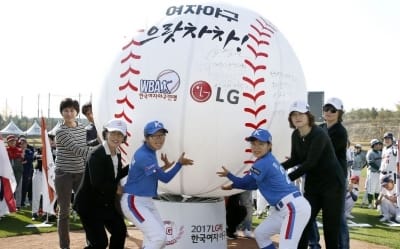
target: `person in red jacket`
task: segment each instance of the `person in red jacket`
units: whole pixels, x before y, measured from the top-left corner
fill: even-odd
[[[7,151],[10,162],[12,166],[13,171],[17,184],[16,191],[15,189],[14,195],[17,205],[17,209],[20,209],[20,207],[22,196],[21,197],[22,189],[22,180],[23,166],[22,162],[24,157],[24,153],[22,149],[21,148],[17,146],[17,137],[14,135],[8,135],[7,138],[7,145],[8,143]]]

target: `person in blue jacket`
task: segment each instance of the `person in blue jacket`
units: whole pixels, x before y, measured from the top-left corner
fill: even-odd
[[[121,200],[121,208],[126,218],[137,226],[136,227],[142,231],[144,238],[142,248],[159,249],[165,247],[166,235],[163,222],[152,198],[157,196],[158,182],[159,180],[167,184],[179,171],[184,165],[193,165],[193,160],[186,158],[183,152],[177,162],[173,167],[174,162],[170,163],[166,155],[161,153],[161,160],[166,164],[160,168],[157,159],[156,152],[163,147],[168,131],[160,121],[151,121],[144,128],[144,135],[145,139],[143,144],[134,154],[129,167],[128,177],[126,182]]]
[[[304,198],[299,190],[289,178],[285,170],[271,152],[272,146],[272,137],[268,130],[262,129],[256,129],[250,136],[245,139],[250,142],[252,153],[256,159],[250,170],[250,173],[243,177],[236,177],[223,166],[221,171],[216,174],[221,177],[227,177],[233,183],[220,187],[224,190],[230,190],[234,188],[249,190],[253,190],[258,188],[262,195],[273,208],[270,209],[270,215],[254,231],[255,236],[258,246],[262,249],[274,249],[275,247],[272,242],[271,237],[276,234],[280,234],[279,244],[279,248],[296,248],[300,239],[304,229],[308,222],[311,212],[311,208],[307,200]]]

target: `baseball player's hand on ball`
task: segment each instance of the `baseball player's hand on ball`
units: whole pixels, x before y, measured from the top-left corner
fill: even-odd
[[[232,190],[233,189],[232,184],[228,185],[225,185],[221,186],[221,189],[224,190]]]
[[[169,162],[169,161],[166,154],[162,153],[161,154],[161,159],[164,163],[164,166],[162,168],[163,170],[167,170],[169,168],[174,165],[175,161],[171,162]]]
[[[185,153],[186,152],[183,152],[180,157],[178,161],[183,165],[193,165],[193,160],[188,158],[186,158],[184,157]]]
[[[225,177],[230,173],[223,165],[222,168],[223,171],[220,171],[216,172],[217,175],[221,177]]]

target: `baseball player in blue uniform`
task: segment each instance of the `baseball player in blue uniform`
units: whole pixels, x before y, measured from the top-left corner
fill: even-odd
[[[157,196],[158,180],[168,183],[184,165],[193,165],[193,160],[184,157],[184,152],[180,157],[177,163],[173,166],[174,162],[170,163],[165,154],[161,154],[161,159],[165,164],[162,168],[158,164],[156,152],[163,147],[168,130],[164,128],[163,124],[158,121],[152,121],[147,124],[144,129],[144,134],[145,140],[142,146],[135,152],[129,167],[127,182],[124,186],[124,192],[121,199],[121,207],[124,214],[127,219],[132,222],[143,232],[144,238],[142,248],[151,249],[159,249],[165,247],[166,235],[163,222],[153,202],[152,198]],[[172,166],[168,172],[164,171]]]
[[[229,190],[236,188],[250,190],[258,189],[272,207],[270,214],[254,231],[255,236],[258,246],[262,249],[274,249],[275,247],[270,237],[276,234],[280,234],[279,248],[296,248],[301,237],[303,231],[309,220],[311,212],[311,208],[308,202],[302,195],[298,188],[289,179],[285,170],[273,155],[271,151],[272,145],[272,138],[269,132],[264,129],[256,129],[246,140],[250,142],[253,155],[257,158],[252,167],[249,174],[241,178],[233,175],[224,166],[221,171],[216,173],[221,177],[226,177],[233,182],[231,184],[220,187],[225,190]]]

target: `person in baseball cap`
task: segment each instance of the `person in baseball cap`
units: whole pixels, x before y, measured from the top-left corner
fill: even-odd
[[[73,209],[79,214],[83,227],[85,231],[87,244],[97,248],[107,248],[108,244],[112,248],[124,248],[127,231],[123,216],[122,216],[119,202],[120,196],[117,194],[122,194],[122,188],[119,181],[128,174],[129,166],[123,164],[120,147],[126,138],[127,130],[127,125],[124,120],[118,119],[111,119],[104,125],[103,136],[103,141],[101,145],[90,147],[94,149],[90,154],[86,163],[85,172],[79,188],[75,195]],[[107,232],[111,234],[110,239],[107,236]]]
[[[325,121],[327,119],[333,119],[331,118],[337,119],[338,122],[342,122],[343,120],[343,116],[344,112],[343,107],[343,103],[339,98],[333,97],[327,100],[323,106],[324,117]],[[335,117],[337,113],[337,118]]]
[[[288,119],[290,128],[294,128],[295,129],[299,127],[299,126],[306,127],[307,130],[312,127],[315,123],[315,118],[311,112],[308,103],[303,100],[296,100],[290,105],[289,110],[289,114]]]
[[[261,223],[254,231],[256,240],[259,248],[275,248],[271,241],[268,237],[276,234],[280,236],[280,248],[297,248],[299,241],[311,215],[311,208],[309,203],[294,184],[288,180],[288,175],[279,162],[272,153],[272,137],[269,131],[264,129],[255,129],[246,140],[250,142],[251,151],[255,159],[249,173],[242,176],[233,175],[225,166],[220,167],[223,168],[215,173],[220,177],[226,177],[232,182],[221,186],[221,190],[244,189],[258,189],[262,195],[274,209],[270,216]],[[227,217],[227,224],[226,233],[228,237],[235,238],[234,233],[236,229],[234,222],[229,222],[229,216]],[[284,229],[293,232],[292,236],[287,237],[285,233],[281,233]],[[296,217],[289,225],[286,221],[292,217]],[[289,204],[291,207],[291,212],[286,211]],[[229,215],[229,208],[226,213]]]
[[[373,139],[370,141],[370,145],[372,149],[374,146],[379,144],[380,145],[383,143],[379,140],[377,139]]]
[[[361,144],[357,144],[353,146],[355,147],[354,148],[358,149],[362,149],[362,145]]]
[[[385,132],[383,138],[386,139],[388,138],[394,140],[394,136],[392,132]]]
[[[354,183],[357,184],[359,183],[359,176],[355,175],[351,176],[350,180]]]
[[[123,194],[121,200],[121,206],[124,216],[138,228],[143,234],[145,238],[152,238],[143,242],[142,248],[164,248],[167,239],[163,221],[155,204],[153,198],[158,196],[158,183],[160,181],[166,184],[172,180],[183,167],[193,165],[193,160],[185,157],[185,152],[182,152],[180,156],[176,161],[170,162],[166,154],[161,153],[161,160],[165,165],[159,165],[157,151],[162,149],[166,139],[165,135],[168,131],[160,121],[151,121],[144,126],[144,135],[145,139],[143,143],[134,153],[131,162],[127,179],[123,189]]]
[[[386,175],[383,175],[380,180],[381,186],[383,186],[383,187],[390,183],[393,183],[392,175],[390,174]]]
[[[256,129],[256,130],[252,132],[252,133],[248,138],[247,136],[246,141],[253,141],[258,140],[262,142],[272,143],[272,137],[268,130],[262,129]]]
[[[122,133],[123,136],[126,136],[127,132],[127,126],[126,122],[120,119],[112,119],[108,121],[104,126],[105,129],[110,132],[117,131],[121,133]]]
[[[16,142],[17,141],[17,137],[14,135],[8,135],[6,138],[7,143],[10,143],[14,141]]]
[[[309,107],[308,103],[302,100],[296,100],[298,101],[294,101],[290,106],[289,110],[289,114],[291,114],[293,112],[306,113],[310,111],[310,107]]]
[[[145,137],[152,135],[161,130],[164,134],[169,132],[168,131],[165,127],[164,129],[164,124],[158,121],[152,121],[148,123],[147,123],[145,127],[144,128],[144,133]]]
[[[309,223],[303,234],[298,247],[305,248],[308,246],[309,239],[306,235],[311,234],[311,230],[316,218],[316,214],[320,211],[331,214],[323,220],[323,226],[325,230],[325,243],[329,245],[339,245],[339,234],[341,230],[341,220],[343,216],[344,198],[346,180],[344,171],[336,156],[332,142],[327,131],[320,127],[315,122],[315,118],[309,110],[308,105],[302,100],[293,102],[290,106],[288,119],[290,128],[294,129],[291,135],[291,147],[290,158],[281,163],[284,168],[293,170],[288,175],[291,181],[295,181],[298,179],[305,179],[304,184],[304,188],[308,198],[316,201],[310,202],[313,211]],[[329,175],[329,178],[321,177],[321,175]],[[346,149],[347,136],[344,139]],[[307,157],[299,155],[313,155]],[[318,193],[314,191],[318,187]],[[335,194],[335,198],[331,197]]]
[[[124,138],[122,142],[126,142],[127,136],[127,125],[125,121],[121,119],[111,119],[103,126],[103,130],[102,135],[103,140],[106,140],[107,138],[107,134],[110,133],[115,132],[119,132]]]
[[[387,175],[383,175],[381,178],[381,184],[382,188],[376,201],[376,205],[380,205],[380,209],[382,214],[382,218],[380,220],[381,222],[385,222],[389,221],[394,218],[396,222],[400,222],[400,210],[398,206],[397,208],[397,199],[394,181],[391,174]]]
[[[333,98],[329,98],[325,103],[324,106],[329,105],[333,106],[336,110],[343,110],[343,103],[341,99],[335,97],[331,97]]]

